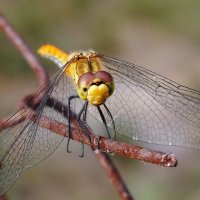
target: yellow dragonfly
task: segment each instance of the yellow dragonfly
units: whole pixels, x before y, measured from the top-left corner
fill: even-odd
[[[112,137],[115,139],[118,134],[124,135],[134,140],[138,140],[154,144],[179,146],[189,148],[200,149],[200,92],[181,85],[149,70],[142,67],[123,60],[117,59],[100,54],[90,50],[67,53],[52,45],[47,44],[40,47],[38,52],[41,56],[51,60],[56,63],[59,68],[57,72],[52,78],[43,97],[36,108],[37,117],[35,121],[27,119],[14,127],[0,130],[0,194],[5,193],[15,182],[24,170],[33,166],[45,159],[57,148],[64,138],[61,136],[39,126],[40,116],[45,116],[67,125],[69,136],[67,146],[69,152],[69,144],[71,129],[71,121],[70,110],[77,114],[78,120],[82,119],[83,123],[83,132],[88,135],[84,128],[88,127],[98,134],[104,132],[106,133],[108,138]],[[65,116],[66,111],[61,112],[57,112],[54,106],[48,107],[47,100],[53,97],[57,102],[61,102],[67,109],[68,117]],[[40,94],[36,93],[33,100],[37,98]],[[8,120],[12,120],[17,114],[16,114]]]

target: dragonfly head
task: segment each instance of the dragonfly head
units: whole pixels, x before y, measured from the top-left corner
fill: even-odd
[[[95,73],[87,72],[80,76],[80,77],[77,84],[77,88],[78,94],[81,99],[86,100],[92,104],[93,105],[100,105],[104,103],[109,96],[113,93],[114,89],[114,82],[112,77],[108,72],[104,71],[99,71]]]

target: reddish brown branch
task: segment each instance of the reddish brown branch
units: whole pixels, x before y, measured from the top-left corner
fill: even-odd
[[[2,30],[11,42],[21,54],[27,62],[35,74],[37,78],[39,85],[39,86],[43,92],[41,92],[41,94],[38,98],[38,99],[41,98],[45,91],[45,90],[42,89],[49,83],[49,77],[46,71],[40,63],[35,55],[31,50],[26,43],[22,38],[1,13],[0,11],[0,30]],[[24,105],[24,98],[29,98],[28,94],[27,96],[23,98],[19,105],[20,105],[20,107]],[[19,121],[23,120],[23,118],[20,120],[20,117],[22,116],[19,115],[15,122]]]
[[[71,138],[76,141],[89,145],[94,149],[98,149],[105,152],[111,152],[128,158],[135,159],[150,163],[168,167],[174,167],[178,164],[174,154],[162,153],[164,152],[149,150],[132,144],[128,144],[120,141],[115,141],[102,136],[100,137],[96,136],[91,130],[87,129],[87,131],[90,135],[91,139],[91,143],[88,138],[82,131],[75,116],[72,120],[72,131]],[[64,137],[68,137],[67,127],[66,124],[61,123],[55,120],[49,119],[48,117],[42,116],[40,120],[40,126],[50,130],[57,134],[61,135]],[[15,115],[7,121],[3,123],[0,120],[0,129],[7,127],[11,127],[21,120],[27,118],[31,120],[36,120],[37,116],[34,112],[27,109],[25,110],[22,109],[20,113]],[[17,119],[19,115],[21,118]],[[15,119],[16,116],[16,121]]]
[[[110,151],[116,153],[120,155],[128,158],[140,160],[142,161],[167,167],[173,167],[177,166],[177,160],[174,154],[165,153],[158,151],[149,150],[145,148],[138,146],[117,141],[113,141],[109,139],[105,138],[101,138],[103,139],[99,140],[99,145],[103,151]]]
[[[96,157],[98,158],[100,163],[106,171],[107,174],[113,184],[116,188],[118,192],[122,199],[127,200],[133,200],[133,198],[126,186],[126,184],[124,182],[117,169],[110,158],[106,153],[101,153],[98,149],[96,150],[95,151]]]
[[[40,85],[41,86],[48,84],[48,76],[45,70],[42,66],[37,59],[35,55],[30,49],[22,38],[10,24],[0,12],[0,29],[5,33],[8,38],[21,54],[35,73],[37,78]]]
[[[170,154],[157,151],[149,150],[138,146],[132,145],[122,142],[112,140],[105,137],[99,137],[97,136],[89,130],[87,130],[90,134],[91,140],[91,144],[89,140],[85,135],[80,127],[75,125],[72,132],[71,137],[74,140],[89,145],[94,149],[98,149],[105,152],[111,152],[128,158],[142,160],[140,161],[148,162],[150,163],[168,167],[174,167],[177,165],[177,161],[174,155],[175,154]],[[49,118],[42,116],[40,122],[40,126],[44,128],[46,128],[56,133],[65,137],[68,137],[67,126],[54,120],[50,120]],[[78,122],[74,122],[74,124],[77,123],[78,125]]]
[[[118,154],[129,158],[136,159],[146,162],[163,166],[170,167],[174,167],[177,165],[177,161],[174,154],[170,154],[157,151],[149,150],[142,147],[137,146],[117,141],[114,141],[110,139],[103,137],[98,137],[98,147],[103,151],[113,152]],[[54,106],[54,107],[58,112],[62,112],[62,110],[66,111],[69,109],[60,102],[56,101],[56,104],[54,99],[49,98],[47,104],[47,105],[51,107]],[[73,139],[77,141],[80,141],[77,139],[81,138],[82,141],[85,135],[81,133],[81,129],[78,135],[77,131]],[[87,132],[90,133],[92,139],[94,139],[94,143],[91,146],[95,149],[96,142],[96,138],[95,134],[90,131],[92,130],[87,129]],[[72,114],[74,117],[72,123],[74,127],[76,130],[80,129],[74,113]],[[64,130],[59,130],[63,133],[62,134],[66,136],[66,129],[62,129]],[[90,144],[86,136],[85,139],[84,143],[87,144],[91,145]],[[67,119],[67,113],[63,113]],[[54,128],[59,125],[60,124],[56,124]],[[58,133],[57,130],[53,131]]]

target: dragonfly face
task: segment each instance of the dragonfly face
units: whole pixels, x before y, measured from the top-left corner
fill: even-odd
[[[81,76],[78,80],[77,87],[77,91],[80,98],[89,102],[93,105],[100,105],[104,103],[109,96],[113,93],[114,89],[114,82],[112,77],[108,72],[104,71],[98,71],[100,72],[93,73],[89,72],[82,75]]]

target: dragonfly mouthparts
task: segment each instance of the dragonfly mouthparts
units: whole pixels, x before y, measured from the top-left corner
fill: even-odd
[[[97,82],[92,82],[91,87],[93,85],[97,85],[98,86],[104,83],[102,82],[104,81],[99,81]]]

